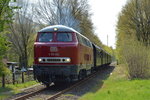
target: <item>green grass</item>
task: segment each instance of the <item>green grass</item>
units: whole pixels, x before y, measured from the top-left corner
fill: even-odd
[[[16,85],[10,84],[6,84],[6,87],[4,88],[3,89],[0,85],[0,100],[4,100],[3,99],[13,95],[14,94],[21,92],[20,89],[26,88],[36,84],[38,83],[35,81],[28,81],[30,82],[26,82],[22,84],[14,84]]]
[[[128,80],[126,76],[125,71],[123,68],[124,67],[116,67],[112,74],[108,79],[103,81],[104,82],[102,86],[101,87],[98,85],[95,87],[94,88],[98,89],[97,91],[91,90],[93,91],[90,92],[89,92],[81,97],[80,100],[150,100],[150,80]]]

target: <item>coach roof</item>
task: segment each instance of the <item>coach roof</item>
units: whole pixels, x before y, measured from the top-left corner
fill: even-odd
[[[73,29],[62,25],[52,25],[54,26],[49,26],[44,28],[39,31],[40,32],[56,32],[54,31],[59,32],[77,32]]]

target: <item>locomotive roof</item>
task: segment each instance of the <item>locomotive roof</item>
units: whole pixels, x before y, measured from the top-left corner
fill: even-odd
[[[44,28],[39,31],[40,32],[55,32],[53,31],[62,32],[69,32],[67,31],[72,32],[77,32],[75,30],[66,26],[60,25],[52,25],[54,26],[49,26]],[[56,30],[55,31],[55,29],[56,29]]]
[[[39,32],[74,32],[85,38],[89,41],[91,42],[89,39],[74,29],[63,25],[51,25],[53,26],[48,26],[40,30]],[[56,29],[56,30],[55,31],[55,29]]]
[[[59,32],[77,32],[75,33],[79,34],[85,38],[90,41],[88,38],[83,35],[72,28],[62,25],[51,25],[53,26],[48,26],[40,30],[39,32],[56,32],[54,31]],[[56,29],[58,30],[55,30]]]

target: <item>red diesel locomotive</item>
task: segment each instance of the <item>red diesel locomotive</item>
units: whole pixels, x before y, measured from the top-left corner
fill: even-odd
[[[110,60],[111,56],[97,46],[91,43],[89,39],[82,35],[78,32],[71,28],[65,26],[59,25],[53,25],[55,26],[51,26],[41,29],[38,33],[37,38],[34,44],[34,67],[33,65],[34,71],[34,77],[40,82],[41,82],[46,85],[49,86],[49,84],[53,82],[56,84],[65,81],[75,81],[83,78],[90,74],[98,65],[106,64],[110,63],[111,59]]]

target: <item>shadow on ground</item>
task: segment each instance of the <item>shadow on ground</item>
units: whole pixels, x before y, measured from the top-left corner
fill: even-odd
[[[66,94],[66,95],[69,94],[79,97],[80,97],[89,92],[92,93],[90,92],[94,93],[98,91],[98,90],[102,88],[104,81],[105,80],[107,80],[111,74],[115,67],[113,66],[105,66],[105,67],[100,69],[99,73],[93,78],[91,79],[87,82],[78,87],[67,93]]]

